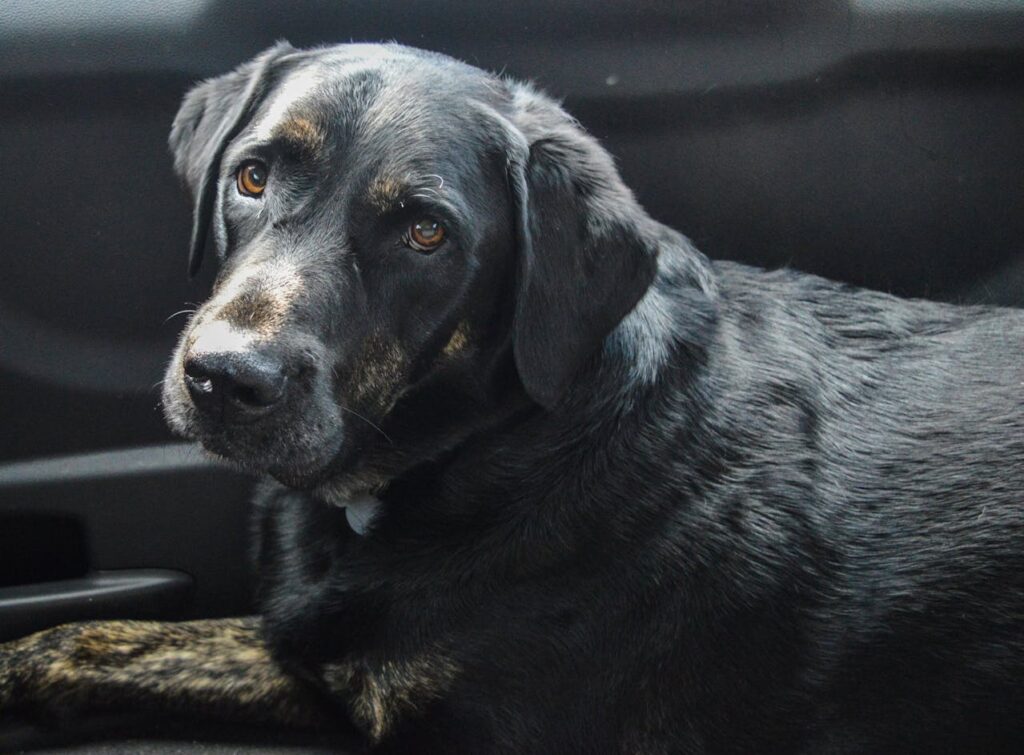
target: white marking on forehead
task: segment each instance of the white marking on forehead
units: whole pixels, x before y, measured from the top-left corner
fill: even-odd
[[[368,45],[366,49],[357,59],[343,58],[335,62],[329,59],[322,65],[307,67],[293,73],[276,89],[265,114],[254,127],[255,136],[265,142],[271,138],[274,130],[287,117],[291,107],[328,81],[328,71],[331,80],[336,81],[343,77],[379,68],[379,60],[389,57],[386,51]]]
[[[266,113],[254,127],[255,136],[262,141],[269,141],[276,126],[283,121],[290,108],[298,101],[305,97],[318,87],[323,82],[319,67],[312,67],[303,69],[290,75],[277,89],[269,105]]]
[[[214,320],[203,324],[196,330],[196,337],[189,350],[194,354],[209,353],[219,353],[242,352],[247,350],[255,339],[255,334],[250,331],[237,329],[227,321],[221,320]]]

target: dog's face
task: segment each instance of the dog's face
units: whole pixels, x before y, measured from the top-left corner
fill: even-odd
[[[581,364],[638,299],[653,275],[655,245],[644,236],[641,216],[603,151],[548,99],[446,58],[395,46],[351,45],[301,52],[281,44],[228,75],[202,84],[187,96],[170,136],[177,167],[196,199],[192,268],[197,265],[210,228],[222,262],[213,293],[183,332],[165,378],[163,401],[171,428],[254,471],[269,472],[287,484],[309,488],[356,475],[370,486],[426,454],[467,421],[459,406],[502,402],[504,394],[528,395],[548,408],[558,403]],[[411,435],[421,449],[398,462]]]

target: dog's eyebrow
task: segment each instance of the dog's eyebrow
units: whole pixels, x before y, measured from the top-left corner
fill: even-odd
[[[384,215],[406,207],[417,207],[429,215],[438,213],[453,224],[449,230],[457,229],[468,243],[475,237],[474,227],[470,222],[470,213],[458,191],[440,176],[436,174],[385,172],[372,181],[366,191],[366,197],[374,208]]]
[[[293,116],[274,126],[271,132],[271,137],[273,141],[278,143],[285,151],[299,157],[314,157],[322,150],[326,137],[323,129],[310,118],[301,116]]]
[[[372,204],[382,211],[388,211],[408,200],[418,199],[430,203],[449,204],[444,179],[437,174],[400,176],[390,175],[381,175],[372,182],[367,190],[367,194]]]
[[[403,199],[410,190],[410,183],[405,179],[388,176],[380,176],[371,183],[367,191],[370,201],[374,206],[383,211],[391,209]]]

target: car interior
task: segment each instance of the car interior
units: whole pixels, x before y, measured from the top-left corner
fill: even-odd
[[[660,0],[477,2],[166,0],[158,3],[133,0],[15,0],[0,7],[0,411],[0,642],[63,622],[100,618],[190,619],[252,613],[247,514],[252,480],[172,437],[159,407],[160,379],[184,319],[206,296],[216,271],[211,264],[193,281],[185,268],[191,220],[189,199],[173,172],[166,139],[181,98],[193,83],[234,67],[282,38],[299,47],[346,41],[394,41],[445,53],[486,69],[530,80],[558,99],[615,157],[626,183],[653,217],[683,232],[711,259],[730,259],[768,268],[789,267],[901,296],[1016,306],[1024,305],[1024,4],[1012,0],[802,0],[795,2],[667,2]],[[317,752],[333,746],[318,736],[162,719],[108,716],[84,721],[0,720],[0,751],[119,752]]]

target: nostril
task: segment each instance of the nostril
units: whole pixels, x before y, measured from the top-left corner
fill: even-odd
[[[195,399],[200,400],[214,393],[214,383],[213,378],[200,359],[191,357],[186,360],[184,367],[184,381],[189,392]]]
[[[238,403],[259,406],[268,403],[261,395],[259,391],[251,387],[238,385],[231,390],[230,398]]]
[[[213,391],[213,381],[208,378],[199,378],[186,374],[186,381],[190,389],[193,389],[203,394],[211,394]]]
[[[195,387],[206,393],[212,392],[213,388],[213,381],[209,373],[204,367],[201,361],[195,358],[191,357],[186,360],[184,367],[184,375],[189,387]]]
[[[249,374],[237,376],[235,383],[228,390],[228,398],[236,403],[257,408],[267,407],[276,403],[282,398],[287,380],[286,376],[280,372],[273,372],[257,369]]]

